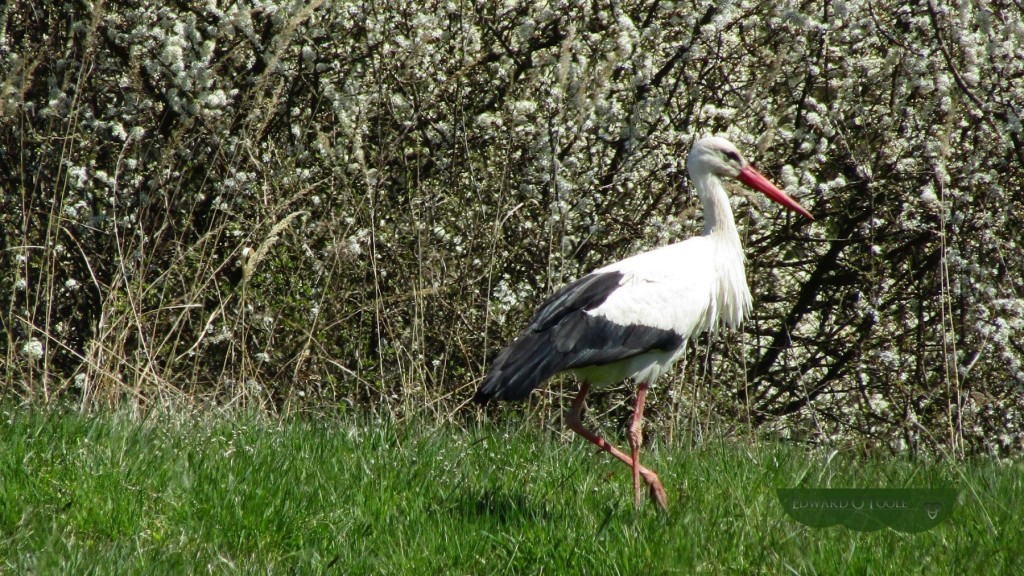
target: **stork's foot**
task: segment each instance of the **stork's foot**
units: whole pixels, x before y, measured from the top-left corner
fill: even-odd
[[[648,486],[650,499],[655,502],[662,511],[667,512],[668,510],[668,503],[667,494],[659,478],[652,471],[650,474],[645,476],[644,479]]]
[[[640,467],[640,475],[648,490],[648,497],[663,511],[668,511],[667,498],[667,494],[658,476],[652,471],[646,468]],[[641,509],[643,500],[642,495],[643,491],[641,485],[637,484],[634,487],[634,503],[637,510]]]

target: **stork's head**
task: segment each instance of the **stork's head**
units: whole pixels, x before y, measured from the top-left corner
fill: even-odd
[[[771,200],[812,220],[813,216],[806,210],[752,167],[732,143],[722,137],[708,137],[699,140],[694,144],[687,158],[687,167],[691,180],[698,182],[709,176],[734,178],[746,185],[764,194]]]
[[[720,137],[708,137],[699,140],[694,144],[687,158],[687,168],[692,177],[701,174],[713,174],[720,177],[736,178],[740,172],[748,163],[735,146],[729,141]]]

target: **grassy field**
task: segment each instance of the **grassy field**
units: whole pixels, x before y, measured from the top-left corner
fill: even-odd
[[[645,454],[644,463],[660,473],[670,495],[672,511],[661,515],[651,505],[634,512],[627,469],[575,439],[567,442],[526,422],[468,429],[350,419],[272,420],[265,417],[163,416],[135,419],[120,414],[92,416],[8,408],[0,411],[0,572],[19,574],[172,574],[294,573],[299,574],[513,574],[790,573],[1024,573],[1024,532],[1019,514],[1024,510],[1024,467],[1020,461],[910,462],[900,459],[869,459],[775,444],[715,443],[692,449],[654,444]],[[959,488],[961,498],[952,519],[930,531],[912,534],[807,528],[784,516],[773,490],[784,487],[892,487],[941,485]]]

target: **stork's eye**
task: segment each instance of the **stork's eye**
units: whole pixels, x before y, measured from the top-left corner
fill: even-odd
[[[740,163],[740,157],[738,152],[732,150],[728,150],[724,152],[724,153],[727,158],[732,161],[736,163]]]

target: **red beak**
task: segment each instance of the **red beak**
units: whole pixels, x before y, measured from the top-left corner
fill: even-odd
[[[789,209],[802,215],[810,220],[814,220],[813,216],[805,209],[756,170],[752,166],[748,165],[741,170],[737,177],[740,182],[754,189],[759,191],[775,202]]]

